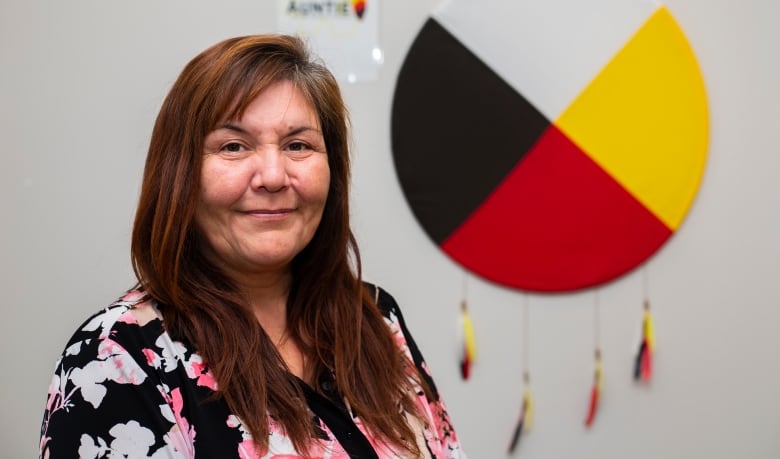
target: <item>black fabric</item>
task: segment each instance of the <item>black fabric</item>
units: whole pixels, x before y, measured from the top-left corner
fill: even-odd
[[[335,383],[331,376],[324,376],[318,381],[321,394],[301,380],[297,379],[303,391],[310,409],[321,421],[325,423],[340,444],[352,459],[378,459],[377,455],[369,441],[356,426],[350,414],[335,387]]]
[[[403,333],[406,338],[406,342],[412,356],[413,361],[418,370],[423,368],[424,362],[424,358],[408,329],[405,320],[397,303],[391,295],[380,288],[378,292],[378,306],[383,316],[390,318],[392,315],[396,317]],[[432,393],[433,401],[439,401],[440,397],[434,381],[428,372],[424,371],[419,371],[420,375],[428,386]],[[372,286],[371,289],[378,288]]]

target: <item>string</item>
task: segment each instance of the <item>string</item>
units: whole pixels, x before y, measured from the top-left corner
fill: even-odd
[[[529,336],[530,328],[529,321],[529,295],[525,292],[523,295],[522,322],[522,352],[523,366],[522,364],[524,378],[528,384],[528,381],[530,372],[529,351],[529,345],[530,341]]]
[[[466,302],[467,296],[468,287],[467,286],[468,274],[466,270],[463,270],[462,292],[462,298],[463,302]]]
[[[594,290],[594,315],[593,319],[594,333],[594,345],[596,352],[600,351],[600,311],[599,292],[598,288]]]

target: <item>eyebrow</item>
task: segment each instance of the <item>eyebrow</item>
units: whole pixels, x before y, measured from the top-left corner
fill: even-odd
[[[303,125],[305,126],[300,126],[292,129],[286,134],[287,136],[296,135],[303,132],[308,131],[312,131],[317,133],[322,134],[320,130],[314,127]]]
[[[321,134],[321,131],[317,128],[306,125],[295,127],[285,133],[285,136],[291,136],[296,135],[302,132],[309,131],[313,131]],[[226,123],[218,126],[216,130],[221,129],[225,129],[233,131],[244,134],[248,134],[247,130],[238,125],[230,123]]]
[[[215,130],[224,129],[235,131],[241,133],[247,133],[247,131],[241,127],[237,125],[229,123],[225,123],[217,127]]]

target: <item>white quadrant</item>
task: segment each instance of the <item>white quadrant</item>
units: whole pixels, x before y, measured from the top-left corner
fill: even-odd
[[[660,5],[658,1],[646,0],[536,0],[510,0],[487,2],[471,0],[449,0],[440,5],[432,14],[436,20],[510,85],[519,92],[550,120],[554,121],[636,32]]]

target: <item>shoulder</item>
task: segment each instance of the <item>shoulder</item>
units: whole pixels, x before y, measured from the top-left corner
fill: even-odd
[[[397,321],[402,320],[400,308],[394,297],[387,291],[382,288],[378,285],[367,282],[363,282],[364,289],[371,297],[381,313],[386,319],[393,321]]]
[[[88,317],[76,330],[69,341],[68,346],[87,340],[95,340],[116,339],[128,333],[132,334],[134,330],[160,318],[154,302],[144,299],[143,293],[134,290],[127,293],[101,310]]]
[[[57,372],[65,375],[73,371],[77,374],[104,372],[110,368],[134,380],[143,379],[144,368],[149,362],[148,351],[164,332],[155,304],[151,301],[146,300],[141,292],[134,290],[124,295],[101,310],[88,317],[75,331],[67,343],[56,364]],[[133,375],[125,374],[130,371]]]
[[[435,384],[429,372],[422,353],[419,348],[402,314],[401,309],[393,296],[388,292],[382,288],[376,285],[364,282],[364,286],[374,299],[386,322],[395,341],[397,346],[401,349],[402,353],[412,361],[431,390],[434,400],[438,400],[438,392]]]
[[[187,446],[193,439],[180,437],[179,424],[187,426],[182,409],[198,406],[190,394],[195,386],[213,387],[213,380],[198,357],[167,337],[154,302],[146,300],[142,292],[132,291],[91,316],[76,330],[57,363],[49,388],[42,424],[40,450],[42,457],[103,456],[109,447],[122,457],[149,457],[152,448],[167,448],[171,441]]]
[[[377,285],[364,282],[364,287],[383,317],[397,345],[401,348],[402,352],[412,359],[416,363],[422,363],[422,358],[407,325],[400,308],[394,297],[387,291]]]

